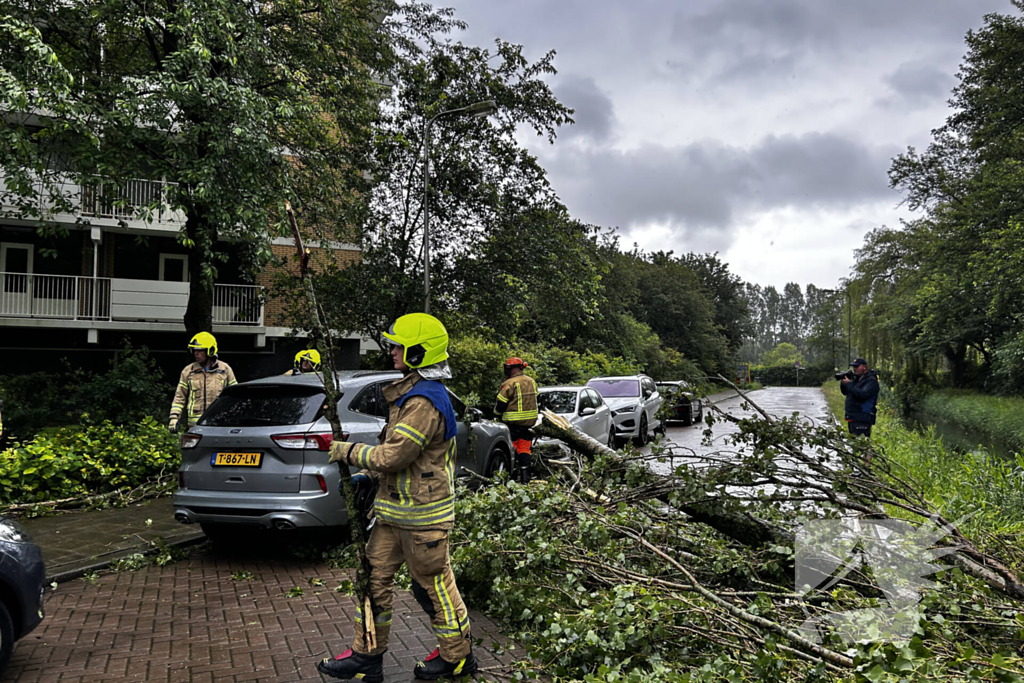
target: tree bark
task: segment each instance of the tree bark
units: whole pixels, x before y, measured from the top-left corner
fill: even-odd
[[[744,545],[756,547],[768,544],[793,544],[793,536],[784,530],[775,528],[748,514],[725,509],[718,501],[707,501],[695,504],[675,502],[670,494],[658,496],[660,501],[686,514],[695,522],[704,524]],[[587,457],[602,456],[618,457],[616,452],[580,431],[563,418],[549,411],[542,411],[542,421],[533,429],[536,434],[561,440],[571,448]]]
[[[958,345],[954,347],[948,345],[944,350],[944,354],[950,368],[950,373],[952,386],[956,388],[962,388],[964,381],[965,367],[966,346],[962,345]]]
[[[210,269],[203,266],[210,263],[217,238],[216,228],[210,226],[202,209],[193,205],[187,212],[185,229],[187,237],[192,241],[188,262],[189,282],[189,295],[187,307],[184,317],[186,332],[189,338],[201,331],[212,332],[213,281],[205,275]]]

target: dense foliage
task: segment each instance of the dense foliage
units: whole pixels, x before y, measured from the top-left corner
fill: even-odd
[[[83,415],[83,426],[66,427],[44,434],[0,452],[0,504],[26,503],[103,494],[127,487],[137,487],[163,476],[172,476],[181,461],[176,437],[169,433],[164,425],[148,417],[139,423],[119,426],[107,421],[92,421]]]
[[[85,413],[94,421],[108,420],[116,424],[129,424],[142,421],[147,416],[164,416],[173,390],[145,347],[134,349],[127,342],[116,354],[109,372],[94,374],[58,363],[53,368],[24,375],[0,377],[0,397],[4,402],[3,417],[6,437],[30,438],[44,428],[77,424]]]
[[[715,455],[707,457],[706,467],[669,466],[667,451],[647,458],[598,455],[595,460],[556,468],[545,484],[493,486],[458,501],[453,562],[468,601],[502,620],[531,656],[518,675],[528,678],[544,675],[558,681],[873,681],[1024,681],[1019,649],[1024,635],[1024,615],[1015,602],[958,569],[948,567],[936,576],[937,585],[924,595],[912,635],[904,642],[844,644],[836,635],[826,636],[817,648],[798,637],[797,627],[811,615],[881,607],[885,604],[870,569],[857,568],[837,585],[808,595],[794,592],[794,544],[785,532],[809,513],[831,515],[827,498],[809,508],[793,501],[812,500],[816,486],[792,491],[763,488],[766,481],[778,484],[796,474],[782,456],[795,448],[829,448],[844,441],[829,429],[811,429],[801,420],[768,421],[752,419],[739,422],[747,449],[731,453],[727,465],[715,465]],[[724,515],[734,508],[748,519],[771,520],[774,542],[749,545],[675,509],[701,505],[699,501]],[[907,486],[886,474],[892,463],[877,448],[872,466],[891,494]],[[834,484],[844,497],[863,500],[851,480],[834,471]],[[862,462],[863,451],[853,444],[842,458]]]
[[[1020,87],[1019,65],[1024,57],[1024,20],[1017,11],[1013,15],[988,14],[981,29],[967,33],[967,51],[950,103],[954,111],[943,126],[933,132],[933,141],[923,152],[912,148],[895,159],[890,170],[891,185],[904,193],[906,204],[919,215],[898,229],[881,227],[869,234],[859,256],[850,289],[857,306],[855,332],[862,355],[873,355],[886,365],[896,382],[905,385],[947,369],[943,377],[953,386],[1017,393],[1024,391],[1024,324],[1019,303],[1024,299],[1024,202],[1019,171],[1024,160],[1024,92]],[[1012,3],[1019,12],[1024,6],[1019,0]]]
[[[7,185],[0,190],[18,218],[42,221],[47,203],[72,215],[79,210],[78,191],[68,192],[65,187],[82,187],[82,197],[102,195],[107,204],[130,208],[128,182],[140,179],[164,180],[166,186],[131,191],[146,197],[135,218],[150,220],[161,210],[182,210],[187,218],[178,239],[189,248],[190,294],[185,323],[190,333],[211,328],[213,282],[217,273],[217,241],[221,237],[254,244],[253,263],[246,264],[252,273],[269,258],[272,234],[288,234],[277,209],[289,198],[331,236],[359,217],[368,136],[377,110],[377,74],[386,74],[394,46],[434,18],[413,6],[366,0],[326,3],[315,0],[282,0],[269,3],[241,3],[230,0],[123,2],[119,0],[1,0],[0,109],[8,113],[0,147],[0,165]],[[41,230],[59,229],[41,222]]]

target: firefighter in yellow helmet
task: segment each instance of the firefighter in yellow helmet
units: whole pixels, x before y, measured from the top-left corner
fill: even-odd
[[[193,355],[194,361],[183,369],[171,407],[169,427],[172,432],[178,431],[180,422],[182,431],[194,425],[205,411],[226,387],[237,383],[233,371],[229,365],[218,359],[218,348],[216,338],[208,332],[200,332],[191,339],[188,346]]]
[[[373,619],[377,647],[370,649],[360,626],[352,647],[334,658],[327,658],[318,663],[318,671],[338,679],[358,679],[370,683],[383,681],[383,656],[388,647],[392,617],[394,575],[404,562],[413,580],[413,595],[430,617],[439,647],[413,667],[415,678],[432,680],[470,675],[478,668],[472,651],[468,613],[455,582],[448,553],[449,534],[454,525],[454,507],[457,419],[445,387],[440,380],[452,377],[447,361],[448,333],[441,322],[428,314],[418,313],[401,316],[384,336],[392,342],[391,352],[395,367],[405,375],[382,390],[389,405],[388,422],[379,446],[336,441],[331,448],[331,462],[365,468],[354,478],[360,487],[368,484],[371,476],[380,482],[373,506],[375,521],[365,550],[371,567],[370,580],[372,614],[365,614],[357,603],[357,620]]]
[[[531,476],[533,428],[538,420],[537,389],[536,382],[524,373],[527,363],[518,357],[513,357],[504,362],[503,369],[506,378],[499,391],[494,408],[494,414],[508,426],[516,453],[516,459],[514,475],[521,484],[529,483]]]
[[[314,349],[300,350],[294,357],[294,368],[283,374],[287,376],[305,374],[319,372],[321,365],[321,358],[319,352]]]

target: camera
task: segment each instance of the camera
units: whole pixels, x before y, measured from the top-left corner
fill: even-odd
[[[854,379],[855,375],[852,370],[847,370],[846,372],[840,373],[835,374],[834,376],[837,381],[840,381],[844,379]]]

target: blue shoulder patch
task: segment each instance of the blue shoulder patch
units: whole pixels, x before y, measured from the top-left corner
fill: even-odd
[[[441,382],[433,380],[421,380],[407,393],[402,396],[395,402],[400,408],[409,397],[420,396],[427,398],[441,414],[445,422],[445,439],[451,439],[457,435],[457,420],[446,388]]]

